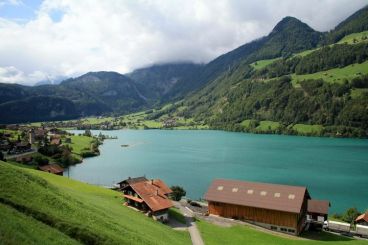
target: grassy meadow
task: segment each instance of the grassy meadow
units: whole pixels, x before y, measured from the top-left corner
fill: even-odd
[[[71,244],[75,243],[96,244],[190,244],[189,234],[185,232],[175,231],[168,227],[122,205],[122,198],[119,192],[106,189],[86,184],[63,177],[54,175],[39,171],[21,168],[0,161],[0,184],[1,188],[0,197],[0,237],[2,242],[6,244],[38,244],[42,238],[42,244]]]
[[[304,237],[309,240],[302,240],[296,237],[292,239],[262,232],[250,227],[237,225],[238,226],[226,227],[222,227],[208,223],[208,222],[200,220],[196,223],[198,227],[206,245],[217,245],[228,244],[237,245],[248,244],[267,245],[271,244],[278,245],[292,245],[296,244],[305,245],[325,245],[329,244],[350,245],[367,245],[368,241],[353,240],[349,238],[328,233],[323,232],[316,235],[312,234]]]
[[[76,135],[72,135],[74,136],[69,136],[71,139],[71,143],[63,143],[72,147],[72,153],[78,154],[79,155],[84,151],[90,151],[91,149],[91,144],[93,140],[93,138],[91,137],[80,135],[82,136]]]
[[[299,75],[294,74],[292,75],[292,79],[293,85],[297,85],[300,81],[304,80],[313,79],[322,79],[327,82],[330,83],[343,83],[345,79],[349,81],[356,77],[361,75],[364,74],[368,74],[368,61],[365,62],[361,64],[354,64],[341,68],[337,68],[319,72],[311,74]]]

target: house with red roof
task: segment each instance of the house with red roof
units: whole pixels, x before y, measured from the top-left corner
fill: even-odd
[[[126,205],[133,207],[143,212],[157,220],[165,223],[168,219],[168,209],[174,206],[168,196],[173,192],[162,180],[158,179],[153,180],[149,180],[144,177],[138,177],[136,178],[129,178],[118,183],[120,185],[120,189],[123,193],[124,200]]]

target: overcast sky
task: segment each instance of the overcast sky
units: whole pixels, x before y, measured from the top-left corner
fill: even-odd
[[[164,0],[48,0],[44,1],[10,0],[0,0],[0,82],[31,84],[48,79],[52,80],[61,77],[77,76],[87,72],[105,70],[126,73],[134,69],[157,63],[188,61],[200,63],[206,62],[245,43],[269,33],[278,21],[287,16],[297,17],[319,31],[326,31],[332,29],[341,21],[365,5],[367,0]]]

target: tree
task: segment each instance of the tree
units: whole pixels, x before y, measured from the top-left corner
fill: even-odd
[[[179,186],[172,186],[171,189],[173,191],[171,195],[172,195],[172,199],[176,201],[180,201],[182,197],[186,195],[186,192],[183,187]]]
[[[48,164],[49,162],[49,160],[47,158],[40,155],[37,155],[33,157],[33,161],[39,166],[43,166]]]
[[[4,156],[1,150],[0,153],[0,160],[3,161],[4,160]]]
[[[350,223],[353,223],[355,220],[360,214],[360,213],[355,207],[351,207],[353,208],[350,208],[344,213],[342,217],[343,221]]]

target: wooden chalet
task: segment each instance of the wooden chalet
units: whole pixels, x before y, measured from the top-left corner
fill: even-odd
[[[306,187],[293,186],[272,184],[240,181],[234,180],[217,179],[213,181],[205,195],[204,199],[208,201],[208,211],[210,215],[214,215],[243,220],[273,230],[295,235],[299,235],[304,228],[305,224],[308,205],[308,201],[310,197],[309,193]]]
[[[168,197],[172,191],[163,181],[159,179],[153,180],[149,180],[144,177],[138,177],[136,178],[129,178],[125,180],[118,183],[125,199],[125,204],[136,208],[152,216],[156,220],[164,222],[168,221],[168,209],[173,206],[172,202]]]
[[[328,211],[330,206],[331,206],[329,201],[325,200],[320,200],[310,199],[309,201],[308,199],[307,210],[307,222],[314,227],[322,229],[324,222],[328,220]]]
[[[355,219],[355,222],[356,224],[368,226],[368,210],[367,212],[360,215]]]
[[[64,169],[57,164],[47,164],[49,165],[39,166],[38,169],[43,171],[46,172],[58,175],[61,175],[62,177]]]

